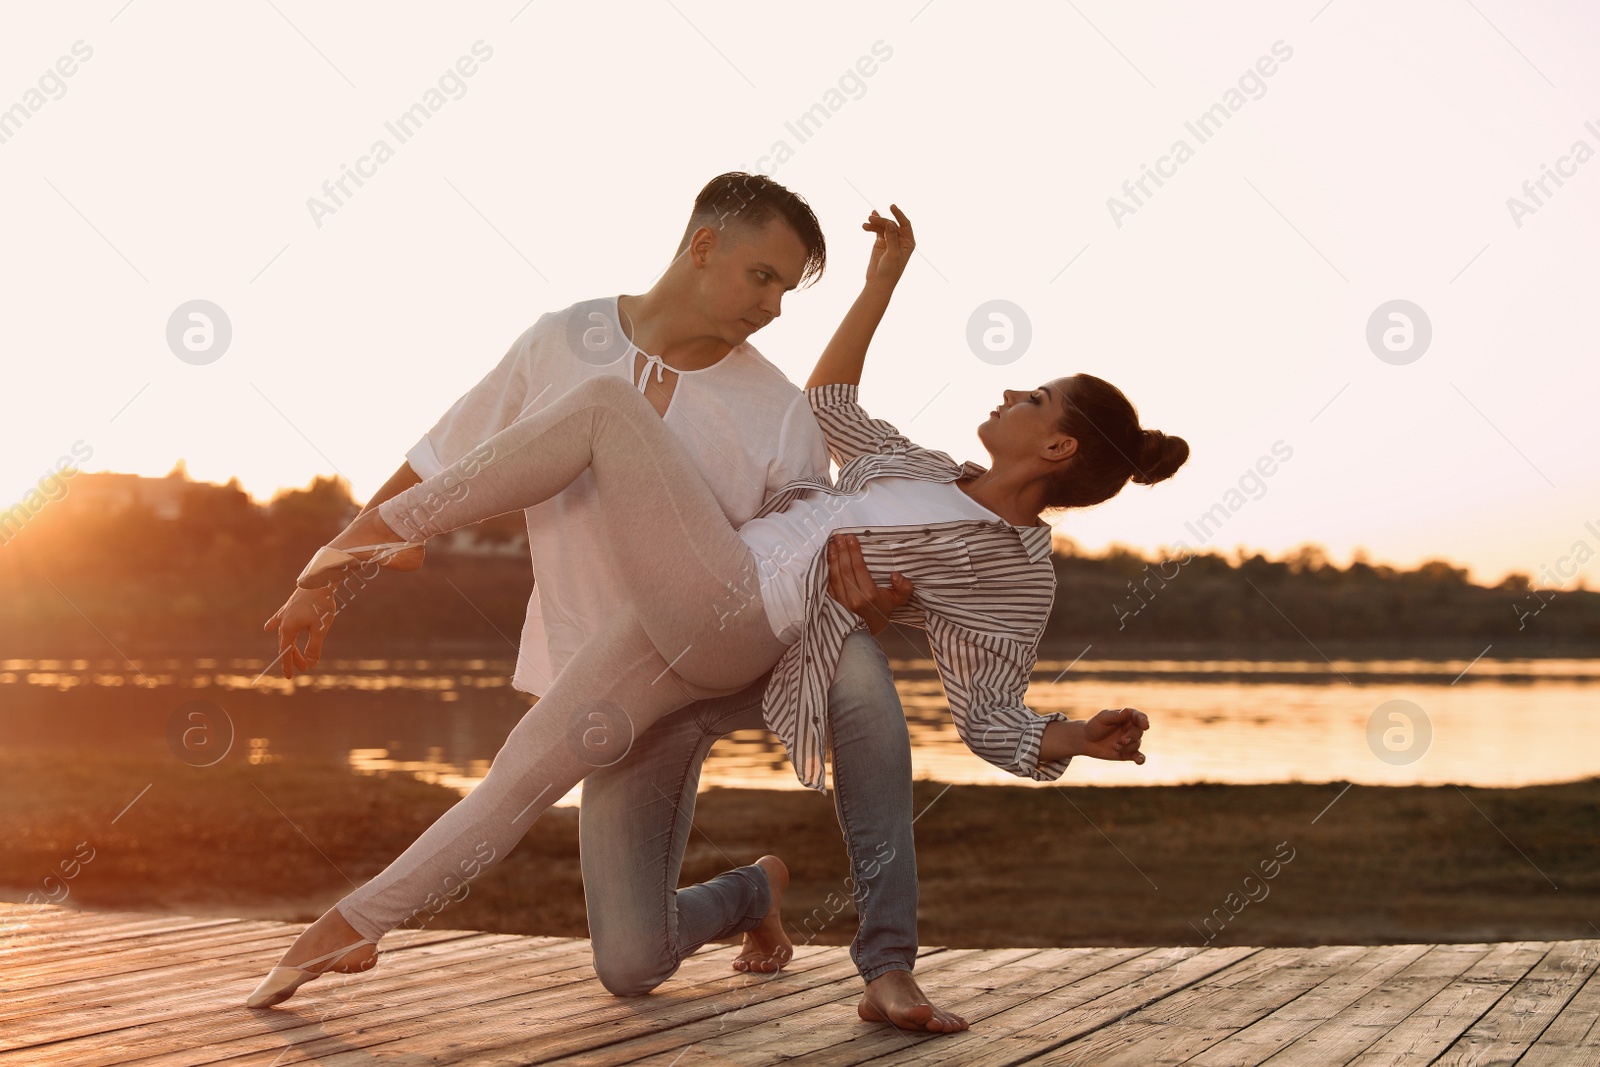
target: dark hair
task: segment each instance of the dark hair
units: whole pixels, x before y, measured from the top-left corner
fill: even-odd
[[[687,247],[694,232],[704,225],[718,230],[732,223],[741,227],[760,227],[774,218],[780,218],[792,228],[804,244],[807,255],[797,286],[820,277],[825,267],[825,244],[822,230],[811,208],[802,197],[765,176],[740,172],[728,172],[711,179],[696,197],[689,221],[678,250],[680,256]]]
[[[1100,378],[1085,373],[1067,377],[1064,395],[1066,411],[1057,428],[1078,441],[1078,449],[1058,473],[1052,476],[1047,508],[1089,507],[1114,497],[1130,479],[1137,484],[1151,485],[1171,477],[1188,458],[1190,448],[1185,440],[1140,426],[1136,410],[1120,390]]]

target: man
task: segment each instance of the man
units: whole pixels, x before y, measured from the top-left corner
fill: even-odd
[[[455,403],[365,506],[369,509],[455,462],[495,433],[591,376],[626,374],[686,446],[732,524],[742,525],[774,491],[798,478],[828,476],[827,450],[804,395],[746,340],[781,314],[782,297],[824,270],[826,246],[814,215],[801,198],[762,176],[731,172],[712,179],[698,195],[677,255],[644,295],[594,299],[541,317],[483,380]],[[744,933],[737,971],[777,971],[793,954],[778,911],[789,873],[774,855],[687,888],[677,889],[702,763],[716,739],[734,730],[762,728],[763,678],[740,694],[695,703],[658,722],[640,739],[600,722],[580,806],[580,845],[595,969],[604,985],[618,995],[646,994],[705,942]],[[836,808],[846,841],[860,925],[850,951],[867,986],[858,1010],[864,1019],[941,1032],[966,1029],[966,1020],[931,1005],[914,980],[916,886],[908,731],[886,659],[871,635],[858,630],[848,638],[828,700]],[[513,685],[535,696],[544,691],[569,658],[627,600],[598,533],[592,473],[587,472],[562,494],[525,512],[535,575]],[[277,630],[286,677],[314,666],[338,605],[334,589],[295,592],[264,629]],[[879,630],[911,594],[909,582],[877,589],[858,554],[847,550],[829,583],[833,595]]]

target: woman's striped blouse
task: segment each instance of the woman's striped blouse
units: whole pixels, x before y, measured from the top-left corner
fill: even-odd
[[[1065,771],[1069,759],[1040,762],[1040,744],[1046,724],[1067,716],[1035,714],[1023,701],[1055,590],[1050,526],[1013,526],[1002,521],[960,520],[922,526],[848,527],[837,531],[857,534],[866,566],[880,586],[897,570],[915,583],[911,601],[892,615],[891,621],[925,628],[957,731],[969,748],[986,761],[1019,776],[1055,781]],[[826,552],[818,552],[806,575],[805,628],[775,667],[764,696],[765,722],[786,744],[799,779],[810,788],[826,789],[826,700],[846,635],[863,624],[860,618],[828,595]],[[984,468],[914,444],[887,422],[870,418],[857,402],[857,386],[833,383],[806,392],[840,474],[836,486],[819,479],[791,482],[765,503],[757,516],[779,511],[804,494],[821,493],[838,497],[859,492],[873,477],[900,476],[947,483],[984,472]]]

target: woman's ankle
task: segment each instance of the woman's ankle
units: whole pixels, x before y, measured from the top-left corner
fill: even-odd
[[[330,543],[333,547],[346,548],[390,543],[407,539],[396,533],[382,517],[378,507],[371,507],[357,515],[343,531]]]
[[[284,964],[314,970],[331,970],[346,963],[345,958],[365,946],[372,950],[367,954],[375,954],[375,944],[354,929],[337,909],[333,908],[308,927],[285,954]]]

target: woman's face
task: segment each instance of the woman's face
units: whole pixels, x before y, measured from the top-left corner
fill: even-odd
[[[1076,442],[1058,429],[1067,409],[1065,392],[1069,379],[1061,378],[1029,390],[1004,390],[1002,402],[978,428],[978,436],[992,457],[1013,459],[1039,455],[1045,449],[1076,448]]]

